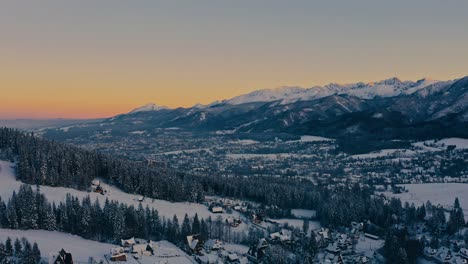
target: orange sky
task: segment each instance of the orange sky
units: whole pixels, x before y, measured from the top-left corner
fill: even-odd
[[[76,2],[44,0],[26,4],[19,1],[5,4],[0,10],[0,118],[86,118],[105,117],[127,112],[136,107],[150,102],[171,107],[188,106],[228,98],[254,90],[289,85],[308,87],[336,82],[342,83],[374,81],[396,76],[402,79],[416,80],[424,77],[445,80],[468,76],[468,37],[466,33],[468,1],[413,0],[378,1],[370,0],[341,1],[270,1],[266,3],[247,1],[199,3],[187,0],[185,4],[170,2],[145,1],[136,3],[121,0],[83,1]]]

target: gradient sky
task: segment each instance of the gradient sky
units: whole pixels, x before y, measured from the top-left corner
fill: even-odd
[[[395,76],[414,80],[426,77],[445,80],[468,76],[468,0],[333,0],[313,1],[242,0],[184,1],[131,0],[27,1],[17,0],[0,2],[0,118],[105,117],[128,111],[137,106],[151,102],[172,107],[185,106],[227,98],[257,89],[291,85],[308,87],[335,82],[343,83],[379,80]]]

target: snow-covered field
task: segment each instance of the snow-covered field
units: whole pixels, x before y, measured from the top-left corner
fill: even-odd
[[[292,209],[291,212],[291,214],[298,218],[312,218],[316,217],[316,212],[315,210],[299,209]]]
[[[297,142],[315,142],[330,141],[334,141],[334,139],[333,139],[317,136],[303,135],[305,136],[301,136],[300,140],[287,141],[290,143]]]
[[[57,255],[57,252],[63,248],[68,252],[72,253],[75,262],[87,262],[90,256],[97,260],[104,260],[104,254],[108,254],[111,248],[116,246],[111,244],[101,243],[95,241],[83,239],[83,238],[69,234],[54,231],[34,230],[22,230],[0,229],[0,240],[5,241],[9,237],[13,239],[25,237],[32,243],[37,242],[42,256],[46,261],[49,257],[49,255]]]
[[[92,201],[98,199],[103,206],[106,198],[137,207],[139,204],[138,199],[139,195],[128,194],[113,186],[101,183],[101,186],[107,191],[106,195],[90,192],[80,191],[70,188],[42,186],[40,188],[41,192],[44,193],[49,201],[53,201],[57,203],[65,201],[67,192],[81,199],[89,195]],[[168,201],[147,198],[141,203],[143,207],[149,206],[158,210],[161,217],[172,218],[175,214],[181,222],[186,213],[192,218],[197,213],[199,217],[207,219],[210,215],[215,220],[219,215],[224,219],[229,216],[240,217],[239,213],[234,211],[232,214],[214,214],[209,211],[207,207],[201,204],[184,202],[173,203]],[[14,190],[18,190],[22,183],[16,180],[14,174],[13,164],[5,161],[0,161],[0,195],[3,200],[8,200],[11,196]],[[248,230],[245,223],[234,229],[236,231]]]
[[[448,138],[436,141],[434,140],[430,140],[412,143],[413,146],[421,148],[424,150],[429,151],[438,151],[445,150],[447,146],[451,145],[456,146],[456,149],[468,149],[468,139],[460,138]]]
[[[0,240],[4,241],[9,237],[13,239],[25,237],[32,243],[37,242],[43,259],[48,260],[58,253],[62,248],[73,255],[74,263],[88,263],[89,257],[93,257],[96,261],[102,260],[106,263],[104,255],[110,254],[110,249],[117,246],[116,245],[87,240],[80,237],[65,233],[53,231],[35,230],[22,230],[0,229]],[[137,264],[156,263],[187,264],[197,263],[187,255],[180,249],[168,241],[155,242],[155,256],[140,257],[139,263],[128,256],[128,262]]]
[[[357,159],[368,159],[384,157],[390,156],[409,157],[415,155],[416,153],[415,151],[404,149],[384,149],[382,150],[373,152],[365,154],[354,155],[350,156],[350,158]]]
[[[409,192],[398,194],[394,194],[391,192],[383,192],[388,197],[395,197],[401,199],[403,203],[406,202],[413,203],[418,206],[421,205],[429,200],[433,204],[437,205],[439,204],[443,206],[448,208],[451,206],[453,206],[455,198],[458,197],[461,205],[465,213],[465,217],[468,217],[468,184],[458,183],[429,183],[427,184],[405,184],[400,186],[404,186]]]
[[[281,153],[280,153],[276,153],[272,154],[226,154],[226,157],[232,159],[258,159],[256,158],[274,160],[294,157],[295,158],[314,158],[318,157],[315,155],[301,154]]]

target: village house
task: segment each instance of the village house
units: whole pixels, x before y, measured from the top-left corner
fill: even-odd
[[[468,249],[466,248],[461,248],[459,251],[459,255],[464,258],[468,260]]]
[[[51,263],[56,264],[73,264],[73,260],[72,255],[71,253],[67,253],[64,249],[60,249],[62,250],[58,252],[60,253],[55,257],[56,256],[52,256],[52,259],[56,259]]]
[[[214,207],[211,208],[212,213],[223,213],[223,208],[218,206]]]
[[[212,251],[216,251],[224,249],[224,246],[222,241],[217,239],[208,239],[204,245],[204,247],[207,251],[208,252]]]
[[[127,249],[132,247],[132,246],[136,244],[135,238],[132,237],[132,238],[125,240],[126,239],[121,239],[121,246]]]
[[[127,259],[127,255],[125,253],[125,249],[122,247],[111,248],[111,255],[110,260],[113,261],[126,261]]]
[[[198,254],[200,253],[204,246],[204,244],[199,234],[194,234],[196,235],[191,235],[186,237],[186,239],[188,250],[191,253]]]
[[[284,243],[288,243],[292,241],[293,237],[292,231],[287,229],[281,229],[281,231],[270,234],[269,238],[273,241],[278,241]]]

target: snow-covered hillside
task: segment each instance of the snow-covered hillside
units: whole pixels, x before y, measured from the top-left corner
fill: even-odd
[[[458,197],[464,210],[465,217],[468,217],[468,203],[467,205],[468,197],[468,184],[458,183],[428,183],[426,184],[408,184],[400,185],[405,187],[408,191],[400,194],[394,194],[391,192],[383,192],[388,197],[395,197],[401,199],[402,203],[406,202],[413,203],[417,206],[420,206],[429,200],[432,204],[437,205],[439,204],[447,208],[453,206],[455,198]]]
[[[0,240],[5,241],[9,237],[13,240],[17,238],[20,239],[23,237],[27,238],[32,243],[37,242],[43,259],[48,260],[49,256],[56,255],[63,248],[68,252],[72,253],[75,262],[87,262],[90,256],[97,260],[104,260],[104,254],[108,254],[111,248],[116,246],[115,245],[98,242],[81,238],[81,237],[65,233],[53,231],[35,230],[22,230],[0,229]]]
[[[84,191],[80,191],[70,188],[44,186],[40,186],[40,189],[45,195],[49,201],[58,203],[65,201],[67,192],[80,199],[89,195],[92,201],[98,199],[103,206],[106,198],[137,207],[141,203],[138,201],[139,195],[128,194],[113,186],[101,182],[101,186],[108,192],[105,196],[94,192],[89,193]],[[201,204],[184,202],[173,203],[168,201],[148,198],[141,202],[143,207],[150,206],[148,207],[157,209],[161,217],[172,218],[175,214],[181,221],[187,213],[192,218],[196,213],[201,218],[207,219],[210,215],[215,220],[219,215],[224,219],[228,217],[241,217],[239,213],[235,211],[231,214],[214,214],[209,211],[207,207]],[[14,191],[18,191],[22,183],[15,179],[13,164],[5,161],[0,161],[0,195],[3,200],[8,200]],[[247,229],[247,225],[243,223],[234,230],[242,231]]]
[[[84,239],[78,236],[60,232],[39,230],[22,230],[0,229],[0,240],[3,241],[9,237],[13,239],[25,237],[32,243],[36,241],[41,251],[41,255],[44,260],[48,261],[63,248],[68,252],[72,253],[74,263],[88,263],[89,257],[93,257],[95,261],[103,260],[106,264],[105,255],[109,255],[111,249],[118,245],[103,243]],[[168,241],[155,242],[155,255],[144,257],[138,261],[128,258],[128,263],[142,264],[151,263],[163,263],[186,264],[197,263],[187,255],[180,249]]]
[[[147,104],[142,106],[135,109],[128,113],[131,114],[140,112],[155,111],[161,110],[165,109],[168,109],[168,107],[162,106],[157,105],[153,103],[149,103]]]
[[[390,97],[397,96],[401,94],[410,94],[418,91],[439,81],[428,79],[422,79],[415,82],[411,81],[402,81],[397,78],[391,78],[381,81],[368,83],[340,84],[333,83],[325,86],[318,86],[310,88],[292,87],[282,87],[274,89],[267,89],[259,90],[224,101],[225,103],[233,105],[255,102],[270,102],[280,100],[285,104],[303,100],[311,100],[320,98],[335,94],[345,94],[354,96],[365,99],[371,99],[377,97]]]

